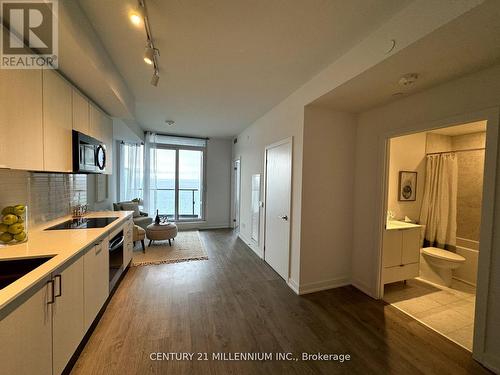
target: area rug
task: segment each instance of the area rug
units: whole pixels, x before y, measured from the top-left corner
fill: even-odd
[[[178,233],[177,237],[172,242],[172,246],[169,246],[168,241],[154,241],[150,247],[146,247],[146,251],[144,254],[141,246],[137,246],[134,250],[132,262],[131,266],[138,266],[155,265],[169,263],[173,263],[198,260],[208,260],[208,255],[200,239],[198,231],[183,231]],[[149,240],[145,239],[146,245],[149,243]]]

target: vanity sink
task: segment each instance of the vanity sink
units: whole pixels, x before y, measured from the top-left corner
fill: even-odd
[[[27,258],[11,260],[4,260],[0,261],[0,289],[4,288],[43,264],[54,257],[52,255],[47,257],[31,258]]]
[[[391,220],[386,222],[386,230],[402,229],[406,229],[415,228],[421,227],[421,225],[405,222],[403,221]]]

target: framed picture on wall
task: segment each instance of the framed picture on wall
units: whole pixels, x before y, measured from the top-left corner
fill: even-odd
[[[399,187],[398,192],[399,190],[398,201],[416,201],[417,185],[417,172],[411,171],[399,171]]]

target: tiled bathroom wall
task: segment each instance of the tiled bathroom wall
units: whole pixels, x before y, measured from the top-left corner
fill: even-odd
[[[24,204],[28,205],[29,217],[29,224],[35,226],[50,220],[69,214],[71,210],[70,207],[76,204],[87,204],[87,175],[67,174],[35,173],[23,171],[7,170],[0,170],[0,207],[17,204]]]

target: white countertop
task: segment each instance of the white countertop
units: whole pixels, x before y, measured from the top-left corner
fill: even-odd
[[[417,224],[405,222],[404,221],[392,220],[388,220],[386,224],[386,230],[399,230],[404,229],[419,228],[423,226]]]
[[[58,230],[44,231],[44,229],[71,219],[69,215],[29,229],[27,242],[0,248],[0,261],[17,259],[46,257],[53,256],[52,258],[6,287],[0,290],[0,310],[24,292],[83,250],[97,241],[106,234],[123,223],[132,215],[133,211],[105,211],[89,213],[85,218],[108,217],[117,217],[119,218],[103,228]]]

